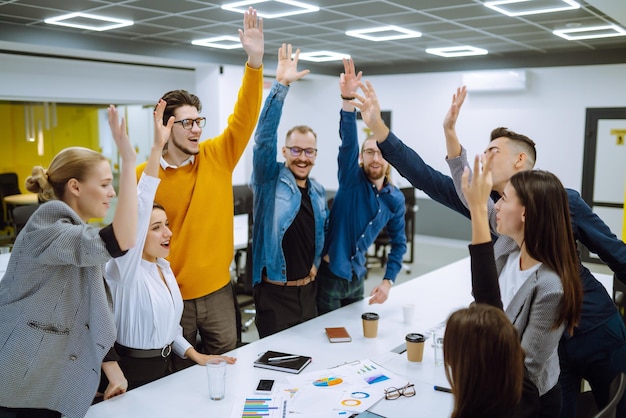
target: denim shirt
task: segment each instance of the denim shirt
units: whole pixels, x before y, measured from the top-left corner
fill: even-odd
[[[366,274],[366,254],[368,249],[385,226],[390,239],[391,246],[384,278],[394,281],[402,266],[402,258],[406,250],[405,219],[406,206],[403,193],[397,188],[387,182],[379,192],[359,165],[359,147],[357,135],[356,112],[347,112],[342,110],[340,114],[340,135],[342,142],[339,148],[338,161],[338,177],[339,187],[331,208],[328,233],[323,254],[328,254],[330,259],[329,267],[332,273],[349,281],[356,275],[360,281]]]
[[[418,154],[390,132],[386,140],[378,144],[385,158],[414,186],[423,191],[434,200],[469,218],[470,214],[460,197],[460,188],[456,189],[453,179],[427,165]],[[566,188],[574,238],[607,263],[621,282],[626,283],[626,245],[613,234],[607,226],[591,209],[576,191]],[[615,315],[616,310],[611,298],[604,288],[586,267],[580,263],[579,269],[583,290],[583,307],[580,322],[574,333],[578,335],[591,330],[602,324]],[[463,148],[461,156],[447,160],[453,175],[460,175],[467,164],[466,150]],[[491,212],[497,198],[496,193],[489,202]],[[506,251],[504,243],[497,243],[496,246]],[[498,241],[507,239],[507,237],[501,237]],[[496,259],[500,255],[496,251]]]
[[[286,263],[282,247],[282,241],[285,233],[295,219],[301,204],[301,195],[294,176],[284,163],[276,162],[277,150],[277,131],[285,98],[289,88],[275,81],[261,111],[254,139],[253,156],[253,170],[251,184],[254,196],[253,214],[254,218],[252,243],[253,249],[253,263],[252,284],[256,285],[261,282],[263,269],[266,269],[268,277],[276,281],[286,281]],[[307,188],[311,201],[315,222],[315,250],[314,263],[317,268],[320,264],[325,232],[327,226],[328,210],[325,190],[321,184],[311,179],[307,179]]]

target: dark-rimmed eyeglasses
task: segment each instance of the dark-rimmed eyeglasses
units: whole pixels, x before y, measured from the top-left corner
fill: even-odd
[[[397,399],[402,396],[409,397],[415,396],[416,392],[415,389],[414,384],[409,383],[401,388],[391,387],[385,390],[385,399],[392,400]]]
[[[369,158],[373,158],[375,156],[382,157],[382,154],[380,150],[366,149],[365,148],[362,152],[363,155],[369,157]]]
[[[194,122],[199,128],[203,128],[206,124],[206,120],[205,116],[200,118],[192,119],[184,119],[177,121],[173,122],[175,123],[179,123],[184,128],[182,129],[190,130],[192,129]]]
[[[305,157],[311,158],[316,156],[318,150],[315,148],[305,148],[295,147],[286,146],[287,149],[289,149],[291,155],[295,157],[301,156],[302,152],[304,152]]]

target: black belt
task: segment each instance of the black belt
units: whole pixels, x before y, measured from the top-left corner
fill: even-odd
[[[166,344],[163,348],[159,349],[137,349],[126,347],[118,343],[115,343],[115,349],[119,355],[127,357],[144,359],[149,358],[155,358],[159,357],[166,358],[170,356],[172,351],[172,344]]]

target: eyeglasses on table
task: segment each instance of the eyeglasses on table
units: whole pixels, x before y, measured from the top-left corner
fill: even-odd
[[[409,397],[415,396],[416,393],[414,385],[415,384],[410,383],[400,388],[391,387],[385,390],[385,399],[389,400],[393,400],[397,399],[402,396]]]

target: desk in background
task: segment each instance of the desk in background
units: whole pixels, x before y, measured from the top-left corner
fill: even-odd
[[[27,193],[25,194],[18,194],[6,196],[2,199],[6,205],[18,206],[27,205],[38,205],[38,195],[33,193]]]

